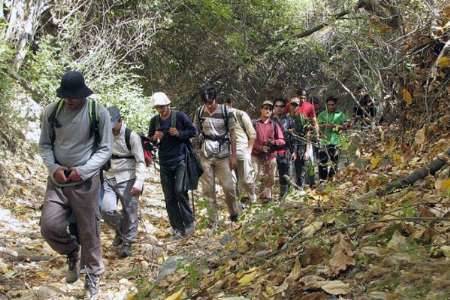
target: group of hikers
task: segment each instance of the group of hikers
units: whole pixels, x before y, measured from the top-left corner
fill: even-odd
[[[192,121],[184,112],[172,110],[169,96],[162,92],[155,92],[150,99],[157,114],[151,118],[146,138],[158,148],[161,184],[174,239],[186,238],[195,232],[195,216],[187,192],[195,188],[199,179],[201,187],[201,195],[208,203],[209,227],[214,228],[218,223],[217,184],[222,188],[231,224],[237,224],[242,208],[259,200],[263,204],[274,200],[272,191],[277,172],[279,181],[279,199],[286,197],[291,183],[298,188],[315,185],[314,160],[318,161],[318,181],[326,181],[336,175],[342,131],[350,124],[345,114],[336,108],[337,97],[326,98],[326,108],[316,116],[315,105],[308,101],[305,90],[300,89],[288,100],[281,97],[261,104],[258,118],[253,121],[245,111],[234,108],[231,97],[219,104],[216,87],[207,84],[200,91],[201,104],[196,110]],[[66,281],[71,284],[80,278],[80,267],[85,276],[85,287],[88,297],[95,298],[98,293],[100,275],[105,271],[102,260],[99,222],[101,217],[116,233],[112,244],[121,258],[132,255],[132,245],[136,240],[138,225],[138,200],[143,191],[146,163],[144,138],[127,127],[118,108],[113,106],[107,109],[95,101],[87,98],[93,93],[86,85],[82,73],[70,70],[63,75],[57,95],[61,100],[47,106],[43,113],[39,146],[42,158],[48,169],[49,176],[41,218],[41,232],[44,238],[55,251],[67,256],[68,270]]]

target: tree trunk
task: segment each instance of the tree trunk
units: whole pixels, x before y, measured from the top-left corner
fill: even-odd
[[[14,65],[16,72],[22,64],[28,50],[28,46],[29,42],[33,41],[40,18],[43,12],[49,8],[49,0],[13,0],[11,4],[7,27],[5,38],[7,40],[14,44],[16,49],[16,55]]]

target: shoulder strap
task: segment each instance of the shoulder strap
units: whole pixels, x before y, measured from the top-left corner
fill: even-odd
[[[97,111],[98,111],[97,103],[96,101],[87,99],[88,103],[88,111],[90,123],[90,136],[91,138],[94,134],[94,140],[96,145],[99,145],[101,138],[100,136],[99,123]]]
[[[249,139],[250,136],[244,123],[242,117],[243,117],[243,113],[239,113],[239,112],[235,110],[234,112],[235,118],[239,123],[242,129],[243,129]]]
[[[200,106],[197,110],[197,117],[199,124],[199,128],[198,128],[200,132],[203,132],[203,125],[202,127],[204,119],[202,116],[204,111],[204,105]]]
[[[170,127],[173,128],[177,127],[176,126],[176,117],[177,111],[173,110],[172,109],[171,118],[171,123]]]
[[[52,112],[49,117],[48,120],[48,122],[50,126],[50,137],[52,145],[53,145],[54,142],[56,137],[55,134],[55,127],[56,127],[58,122],[57,120],[57,116],[63,107],[64,105],[64,100],[62,99],[57,102],[56,107]]]
[[[132,130],[128,128],[125,128],[125,140],[128,150],[131,151],[131,143],[130,141]]]
[[[221,103],[222,113],[223,117],[225,126],[226,133],[230,132],[229,131],[229,127],[228,123],[229,119],[229,113],[226,105],[222,104]]]

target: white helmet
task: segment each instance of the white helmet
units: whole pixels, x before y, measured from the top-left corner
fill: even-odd
[[[162,106],[169,105],[171,102],[167,95],[165,93],[161,92],[157,92],[152,95],[151,99],[153,103],[153,106]]]

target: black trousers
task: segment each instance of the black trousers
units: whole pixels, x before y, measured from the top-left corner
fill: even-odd
[[[337,173],[339,154],[339,150],[336,145],[331,144],[326,146],[324,149],[319,149],[319,178],[322,180],[326,180],[333,177]]]
[[[280,191],[280,198],[282,198],[287,194],[288,190],[288,182],[285,176],[289,176],[290,155],[290,154],[287,150],[286,153],[282,155],[277,155],[276,158],[277,165],[279,177]]]
[[[184,190],[184,177],[186,166],[186,162],[183,160],[174,165],[160,165],[160,173],[161,183],[165,199],[167,211],[170,223],[173,229],[178,231],[183,234],[185,233],[185,228],[190,225],[191,225],[194,220],[192,209],[189,203],[188,192]]]

